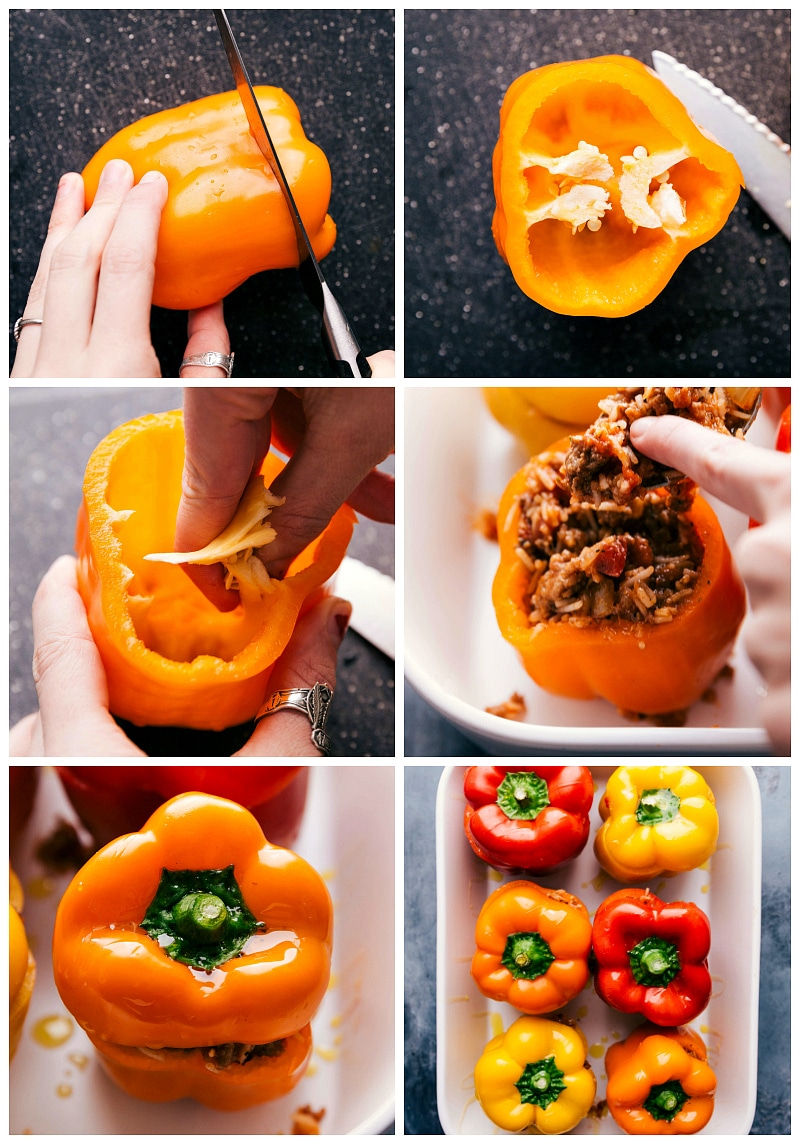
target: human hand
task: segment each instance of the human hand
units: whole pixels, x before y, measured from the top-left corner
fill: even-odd
[[[85,608],[78,591],[75,558],[65,555],[57,559],[40,583],[33,605],[34,651],[33,671],[40,705],[38,711],[20,721],[10,732],[10,757],[141,757],[145,754],[121,731],[108,709],[108,694],[104,668],[89,628]],[[335,597],[324,597],[299,621],[291,640],[271,673],[267,694],[286,687],[310,687],[318,681],[335,688],[337,652],[349,620],[351,605]],[[288,710],[261,721],[244,747],[237,754],[241,757],[319,756],[311,741],[309,721],[299,712]]]
[[[12,377],[161,377],[161,369],[150,339],[150,315],[158,231],[168,189],[166,177],[158,171],[147,172],[135,187],[132,168],[124,160],[114,160],[105,166],[93,205],[86,212],[83,179],[79,173],[66,173],[60,181],[43,250],[23,316],[43,323],[22,327]],[[228,338],[219,304],[189,314],[189,340],[185,357],[212,349],[228,352]],[[225,370],[187,366],[183,376],[224,377]]]
[[[367,359],[372,370],[372,378],[395,378],[395,352],[392,350],[382,350],[371,356]]]
[[[286,504],[274,509],[270,517],[278,536],[261,555],[272,576],[282,576],[292,559],[324,529],[337,509],[345,502],[376,521],[394,521],[394,479],[374,469],[392,451],[394,439],[394,387],[325,387],[289,388],[188,387],[183,391],[186,450],[182,495],[176,522],[175,551],[192,551],[203,547],[220,533],[232,519],[249,477],[258,471],[272,441],[292,459],[271,487],[276,496],[286,496]],[[238,593],[225,590],[222,565],[184,567],[195,583],[220,610],[230,610],[238,604]]]
[[[787,455],[741,442],[676,416],[638,419],[631,427],[632,446],[653,459],[685,473],[713,496],[763,524],[746,532],[734,546],[733,554],[748,590],[751,608],[742,630],[743,642],[750,658],[769,688],[761,709],[762,720],[777,755],[790,755],[791,735],[790,676],[791,665],[790,606],[791,520],[790,516],[791,460]]]

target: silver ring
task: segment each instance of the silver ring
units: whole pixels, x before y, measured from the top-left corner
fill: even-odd
[[[43,325],[43,319],[28,318],[20,317],[16,320],[13,329],[14,341],[19,342],[21,332],[24,327],[30,325]]]
[[[328,685],[317,682],[312,688],[294,688],[279,690],[271,694],[255,717],[256,722],[262,718],[275,713],[284,708],[292,708],[300,711],[308,717],[312,726],[311,737],[315,747],[327,756],[331,753],[332,746],[330,738],[324,731],[333,697],[333,691]]]
[[[225,370],[227,377],[231,377],[233,372],[234,352],[227,354],[217,351],[208,351],[200,355],[196,355],[189,357],[183,359],[179,368],[179,376],[181,371],[185,366],[218,367]]]

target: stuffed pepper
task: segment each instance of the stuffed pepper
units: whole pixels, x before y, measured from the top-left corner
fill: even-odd
[[[25,929],[21,916],[24,900],[21,883],[13,870],[9,867],[9,1054],[12,1059],[19,1044],[25,1019],[27,1014],[35,982],[36,972],[35,960],[29,946]]]
[[[328,986],[332,940],[332,904],[323,880],[301,857],[268,843],[253,816],[233,801],[192,792],[170,800],[150,817],[141,832],[120,838],[95,854],[73,879],[58,908],[53,941],[54,978],[63,1001],[90,1038],[110,1076],[130,1095],[156,1102],[191,1097],[214,1109],[241,1109],[288,1092],[302,1076],[311,1048],[309,1025]]]
[[[701,774],[687,766],[620,766],[611,775],[598,805],[603,822],[595,838],[595,853],[601,867],[620,882],[641,882],[658,875],[683,873],[702,865],[715,853],[719,831],[719,822],[713,792]]]
[[[563,890],[549,890],[532,882],[520,880],[508,883],[491,894],[480,911],[475,932],[476,950],[472,959],[471,973],[481,993],[495,1000],[508,1002],[523,1013],[534,1015],[554,1012],[581,992],[589,979],[588,961],[591,944],[591,924],[586,907],[579,899]]]
[[[668,717],[673,720],[699,699],[726,665],[745,611],[745,592],[717,517],[704,499],[685,488],[647,490],[627,504],[617,504],[611,498],[599,504],[571,500],[565,465],[570,443],[563,440],[535,458],[512,478],[501,499],[497,519],[500,559],[493,586],[493,601],[501,633],[519,651],[525,670],[540,687],[557,695],[579,699],[602,697],[626,714]]]
[[[593,796],[593,780],[588,767],[478,766],[468,768],[463,789],[467,800],[464,821],[465,833],[474,853],[497,869],[526,871],[540,874],[552,872],[574,859],[583,849],[589,837],[589,817]]]
[[[267,838],[276,845],[291,846],[298,833],[305,804],[309,773],[308,767],[271,765],[259,766],[63,766],[57,768],[62,783],[73,806],[98,847],[124,834],[136,832],[163,803],[181,793],[199,791],[230,799],[249,810],[257,820]]]
[[[654,1024],[661,1026],[678,1026],[695,1019],[707,1006],[711,996],[712,984],[707,961],[711,940],[710,923],[705,913],[692,902],[663,902],[648,890],[629,888],[620,890],[605,899],[596,912],[593,925],[592,944],[595,962],[595,987],[598,994],[608,1005],[622,1012],[641,1015]]]
[[[716,1078],[707,1061],[707,1050],[701,1038],[690,1029],[679,1028],[666,1030],[645,1024],[633,1031],[624,1042],[613,1044],[606,1053],[605,1064],[608,1078],[606,1100],[609,1111],[619,1127],[629,1135],[696,1134],[708,1123],[713,1113]]]
[[[551,1020],[527,1016],[517,1019],[505,1033],[494,1038],[487,1044],[474,1072],[476,1096],[484,1112],[499,1127],[509,1132],[532,1131],[544,1134],[561,1134],[571,1131],[588,1115],[596,1094],[596,1079],[587,1061],[587,1042],[580,1028]]]

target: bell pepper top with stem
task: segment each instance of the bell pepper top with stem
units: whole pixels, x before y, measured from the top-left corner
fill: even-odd
[[[593,798],[593,780],[588,767],[542,767],[521,765],[517,766],[479,766],[467,768],[463,789],[467,800],[464,819],[465,834],[476,855],[498,869],[548,873],[560,868],[578,856],[589,838],[589,814]]]
[[[686,710],[702,696],[728,661],[745,611],[746,598],[743,584],[734,564],[721,526],[709,504],[697,494],[687,514],[704,552],[692,594],[678,604],[671,622],[651,623],[614,618],[601,619],[586,626],[557,622],[531,624],[528,597],[531,569],[519,556],[520,502],[528,487],[527,467],[523,467],[510,481],[501,498],[498,514],[499,563],[491,593],[500,633],[517,649],[527,674],[544,690],[560,696],[577,699],[604,698],[621,710],[649,716]],[[561,466],[569,441],[555,443],[535,460]]]
[[[593,923],[592,944],[595,962],[595,987],[599,996],[614,1009],[631,1014],[640,1014],[655,1025],[673,1027],[693,1021],[707,1006],[711,996],[712,984],[707,962],[711,941],[710,923],[705,913],[693,903],[662,901],[648,890],[627,887],[612,894],[597,909]]]
[[[595,839],[595,854],[601,866],[620,882],[641,882],[658,875],[683,873],[702,865],[715,852],[719,831],[719,822],[713,792],[701,774],[687,766],[620,766],[611,775],[599,803],[602,822]]]
[[[137,183],[148,170],[160,170],[168,180],[169,191],[159,230],[153,304],[170,309],[189,310],[219,301],[256,272],[298,266],[299,254],[292,218],[281,189],[250,132],[244,108],[236,91],[229,91],[155,113],[121,130],[104,143],[83,170],[87,209],[93,203],[102,170],[111,159],[124,159],[132,166]],[[327,212],[331,191],[331,170],[322,149],[305,136],[297,104],[280,88],[261,85],[253,88],[317,259],[329,254],[336,237],[336,226]]]
[[[140,832],[117,839],[92,856],[69,885],[58,908],[53,943],[54,976],[63,1002],[95,1040],[122,1046],[185,1049],[236,1043],[263,1046],[296,1032],[310,1021],[328,986],[332,937],[331,901],[323,880],[301,857],[268,843],[254,818],[237,803],[193,792],[172,799],[152,815]]]
[[[552,1012],[563,1006],[581,991],[589,979],[588,961],[591,944],[591,923],[585,906],[579,899],[563,890],[549,890],[530,881],[518,880],[503,885],[489,896],[479,913],[475,934],[476,949],[472,959],[471,974],[481,992],[494,1000],[507,1002],[524,1013],[535,1015]]]
[[[499,1127],[509,1132],[534,1131],[546,1134],[560,1134],[572,1131],[588,1113],[596,1096],[596,1079],[587,1062],[587,1041],[578,1027],[539,1017],[523,1016],[487,1044],[475,1068],[474,1076],[476,1096],[484,1112]]]
[[[707,1050],[700,1036],[688,1028],[661,1029],[647,1023],[633,1031],[624,1042],[615,1043],[607,1050],[605,1062],[608,1079],[606,1098],[608,1108],[616,1123],[628,1134],[695,1134],[707,1125],[713,1113],[716,1076],[707,1062]]]
[[[543,66],[518,77],[507,90],[500,113],[500,131],[492,162],[496,203],[492,229],[498,251],[508,264],[519,287],[536,302],[559,314],[622,317],[640,310],[660,293],[686,255],[719,233],[737,201],[744,178],[733,156],[696,125],[685,108],[653,71],[638,60],[615,55]]]

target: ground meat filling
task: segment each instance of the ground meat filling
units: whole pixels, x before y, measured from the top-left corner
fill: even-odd
[[[517,554],[531,574],[528,592],[530,624],[564,622],[586,627],[599,621],[615,619],[658,624],[671,622],[681,602],[691,596],[703,557],[703,547],[681,497],[673,498],[667,490],[649,492],[622,506],[609,501],[598,508],[588,503],[571,503],[569,493],[563,486],[563,455],[554,455],[549,463],[532,460],[527,469],[528,488],[521,498]]]
[[[601,415],[583,435],[573,438],[564,463],[564,478],[573,500],[600,506],[612,501],[619,505],[628,504],[640,487],[658,480],[678,480],[681,476],[637,452],[631,446],[629,432],[631,423],[645,416],[678,415],[723,433],[742,436],[742,426],[749,417],[759,393],[758,389],[728,389],[724,387],[667,387],[626,387],[600,401]]]
[[[221,1071],[234,1065],[244,1065],[253,1060],[265,1057],[277,1057],[285,1051],[284,1041],[278,1041],[262,1044],[227,1043],[219,1045],[188,1049],[166,1048],[155,1049],[139,1048],[143,1054],[158,1060],[163,1060],[176,1054],[184,1055],[200,1052],[206,1067],[211,1071]]]

